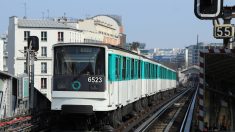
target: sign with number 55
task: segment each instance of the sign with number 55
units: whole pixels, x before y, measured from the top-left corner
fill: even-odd
[[[224,38],[230,38],[234,37],[234,26],[230,24],[225,24],[221,25],[218,25],[214,26],[214,37],[219,39]]]

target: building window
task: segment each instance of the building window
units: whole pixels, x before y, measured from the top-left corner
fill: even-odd
[[[41,47],[41,56],[47,57],[47,47]]]
[[[41,78],[41,89],[47,89],[47,78]]]
[[[47,32],[46,31],[42,31],[41,34],[41,41],[47,41]]]
[[[24,40],[27,41],[30,35],[30,31],[24,31]]]
[[[28,63],[24,62],[24,73],[27,73],[27,64]]]
[[[58,32],[58,41],[64,41],[64,32]]]
[[[41,73],[47,73],[47,63],[46,62],[42,62],[41,65]]]

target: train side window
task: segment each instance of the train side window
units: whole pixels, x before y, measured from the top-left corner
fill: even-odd
[[[168,79],[170,79],[170,70],[168,70]]]
[[[150,63],[146,62],[146,76],[145,76],[148,80],[149,78],[149,64]]]
[[[126,79],[130,79],[130,59],[129,58],[125,58],[127,59],[127,65],[126,63],[127,67],[126,73],[127,71],[126,75]]]
[[[164,67],[164,74],[163,72],[164,78],[165,80],[166,78],[166,69]]]
[[[147,62],[143,63],[145,64],[145,70],[144,68],[145,72],[145,78],[147,78],[147,70],[148,72],[147,68],[148,70]]]
[[[151,68],[150,67],[150,63],[148,63],[148,79],[150,79],[150,72]]]
[[[131,59],[131,79],[134,79],[134,69],[135,71],[134,66],[134,59]]]
[[[162,79],[164,79],[164,68],[162,68]]]
[[[116,67],[115,72],[115,79],[118,80],[119,80],[120,73],[119,72],[120,65],[119,64],[119,57],[118,56],[114,59],[116,59],[115,63]]]
[[[108,76],[110,81],[114,81],[116,77],[116,69],[115,71],[116,68],[115,63],[116,65],[115,61],[116,61],[115,57],[116,59],[115,55],[111,54],[109,54],[108,62],[109,60],[108,67],[109,67],[108,72]]]
[[[165,69],[163,67],[162,70],[162,78],[165,79],[165,77],[164,73]]]
[[[141,62],[142,61],[138,60],[138,77],[140,80],[141,76]]]
[[[155,80],[156,76],[156,66],[157,65],[153,64],[153,77]]]
[[[125,80],[126,78],[126,57],[123,57],[123,61],[122,74],[122,79]]]
[[[157,77],[157,65],[155,65],[155,80]]]
[[[150,76],[149,74],[150,70],[150,65],[151,64],[147,63],[147,76],[148,80]]]
[[[162,67],[160,67],[160,79],[162,79]]]
[[[160,67],[161,66],[157,65],[157,77],[159,80],[160,76]]]
[[[173,78],[173,71],[171,71],[171,81]]]

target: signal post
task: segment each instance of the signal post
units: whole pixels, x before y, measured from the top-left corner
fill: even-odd
[[[194,0],[194,10],[196,17],[202,20],[213,20],[213,36],[217,39],[223,39],[223,49],[208,49],[200,51],[200,79],[198,97],[197,118],[195,124],[198,131],[228,131],[235,130],[235,116],[233,116],[235,113],[235,95],[235,76],[235,49],[231,49],[230,44],[234,38],[235,27],[231,22],[232,18],[235,18],[235,6],[227,7],[223,7],[223,0]],[[219,20],[219,19],[223,20],[222,25]]]

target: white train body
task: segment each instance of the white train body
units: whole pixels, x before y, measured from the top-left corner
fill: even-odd
[[[125,106],[143,98],[151,96],[161,91],[165,91],[176,87],[176,72],[173,70],[156,62],[145,57],[129,51],[108,45],[96,44],[78,44],[74,43],[72,44],[56,44],[53,49],[54,51],[54,70],[53,79],[52,102],[51,110],[63,110],[67,111],[70,110],[74,113],[88,113],[100,111],[111,111]],[[83,71],[90,69],[87,74]]]

